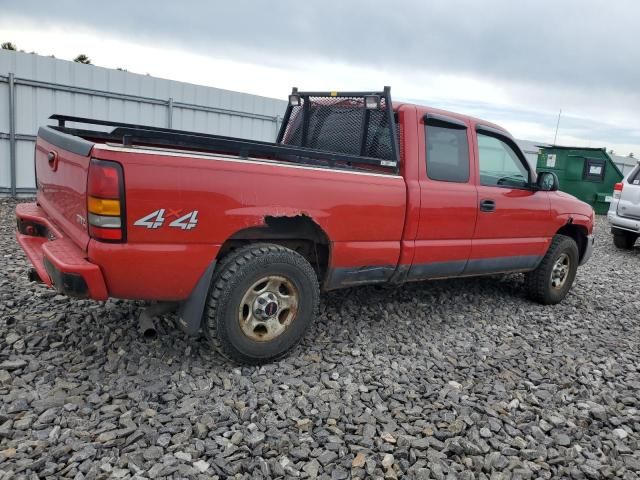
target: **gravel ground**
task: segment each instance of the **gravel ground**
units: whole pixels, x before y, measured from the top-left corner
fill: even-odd
[[[580,271],[572,292],[561,305],[546,308],[524,299],[521,276],[444,281],[409,285],[396,289],[361,288],[324,295],[319,319],[301,346],[283,361],[260,367],[238,367],[209,352],[203,340],[190,340],[174,328],[170,315],[159,322],[160,338],[150,341],[140,338],[135,327],[142,303],[114,300],[103,303],[69,299],[26,280],[28,263],[13,238],[15,203],[0,200],[0,478],[216,478],[418,478],[423,479],[640,478],[640,299],[636,289],[640,248],[628,253],[614,250],[603,218],[598,220],[599,238],[593,259]]]

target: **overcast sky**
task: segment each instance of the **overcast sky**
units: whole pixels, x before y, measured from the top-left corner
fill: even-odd
[[[532,1],[496,0],[429,0],[403,1],[295,0],[173,1],[142,2],[114,0],[98,2],[63,0],[46,2],[31,0],[0,0],[0,41],[12,41],[25,50],[71,60],[78,53],[88,54],[95,65],[125,68],[129,71],[285,99],[292,85],[308,90],[378,89],[391,84],[394,99],[409,100],[483,117],[507,127],[516,137],[549,143],[553,140],[558,111],[563,111],[557,143],[613,148],[617,154],[640,153],[640,0],[540,0]]]

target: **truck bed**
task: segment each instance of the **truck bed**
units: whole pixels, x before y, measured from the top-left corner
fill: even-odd
[[[78,131],[64,125],[40,128],[36,149],[38,188],[37,199],[43,214],[40,223],[48,221],[60,227],[61,238],[71,240],[78,248],[77,254],[100,266],[111,297],[165,300],[184,300],[224,243],[237,238],[241,242],[243,233],[268,228],[273,222],[288,221],[295,225],[315,223],[330,240],[329,262],[332,266],[325,288],[371,281],[373,268],[380,281],[386,281],[397,265],[405,216],[406,186],[402,177],[385,168],[368,165],[351,166],[337,160],[334,166],[321,162],[328,152],[318,152],[314,162],[305,163],[309,150],[264,142],[247,142],[280,151],[300,152],[292,157],[271,154],[262,149],[248,150],[242,156],[237,153],[243,141],[226,137],[202,136],[212,141],[206,149],[161,138],[192,140],[191,135],[159,130],[152,136],[159,142],[133,142],[117,140],[113,132]],[[87,232],[87,179],[91,163],[104,161],[121,165],[123,170],[122,214],[123,236],[120,242],[111,243],[93,240]],[[180,217],[195,212],[198,225],[188,230],[169,226]],[[148,218],[161,211],[166,219],[160,228],[150,228]],[[130,276],[131,265],[136,266],[136,276]]]

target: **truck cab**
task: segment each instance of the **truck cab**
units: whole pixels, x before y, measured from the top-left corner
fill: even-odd
[[[509,133],[495,124],[422,106],[402,105],[398,108],[400,120],[417,126],[415,138],[404,137],[405,164],[409,203],[421,206],[405,230],[405,242],[403,254],[411,263],[405,279],[415,280],[533,270],[538,266],[550,247],[554,234],[561,232],[569,235],[577,243],[580,262],[586,261],[591,251],[593,212],[589,206],[557,190],[557,181],[553,174],[544,174],[541,179],[532,171],[523,154]],[[407,237],[415,237],[410,244]]]

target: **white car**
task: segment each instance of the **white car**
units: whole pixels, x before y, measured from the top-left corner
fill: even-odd
[[[611,226],[615,246],[622,249],[632,249],[640,234],[640,161],[632,171],[628,173],[622,181],[614,186],[613,198],[607,215],[608,221]]]

